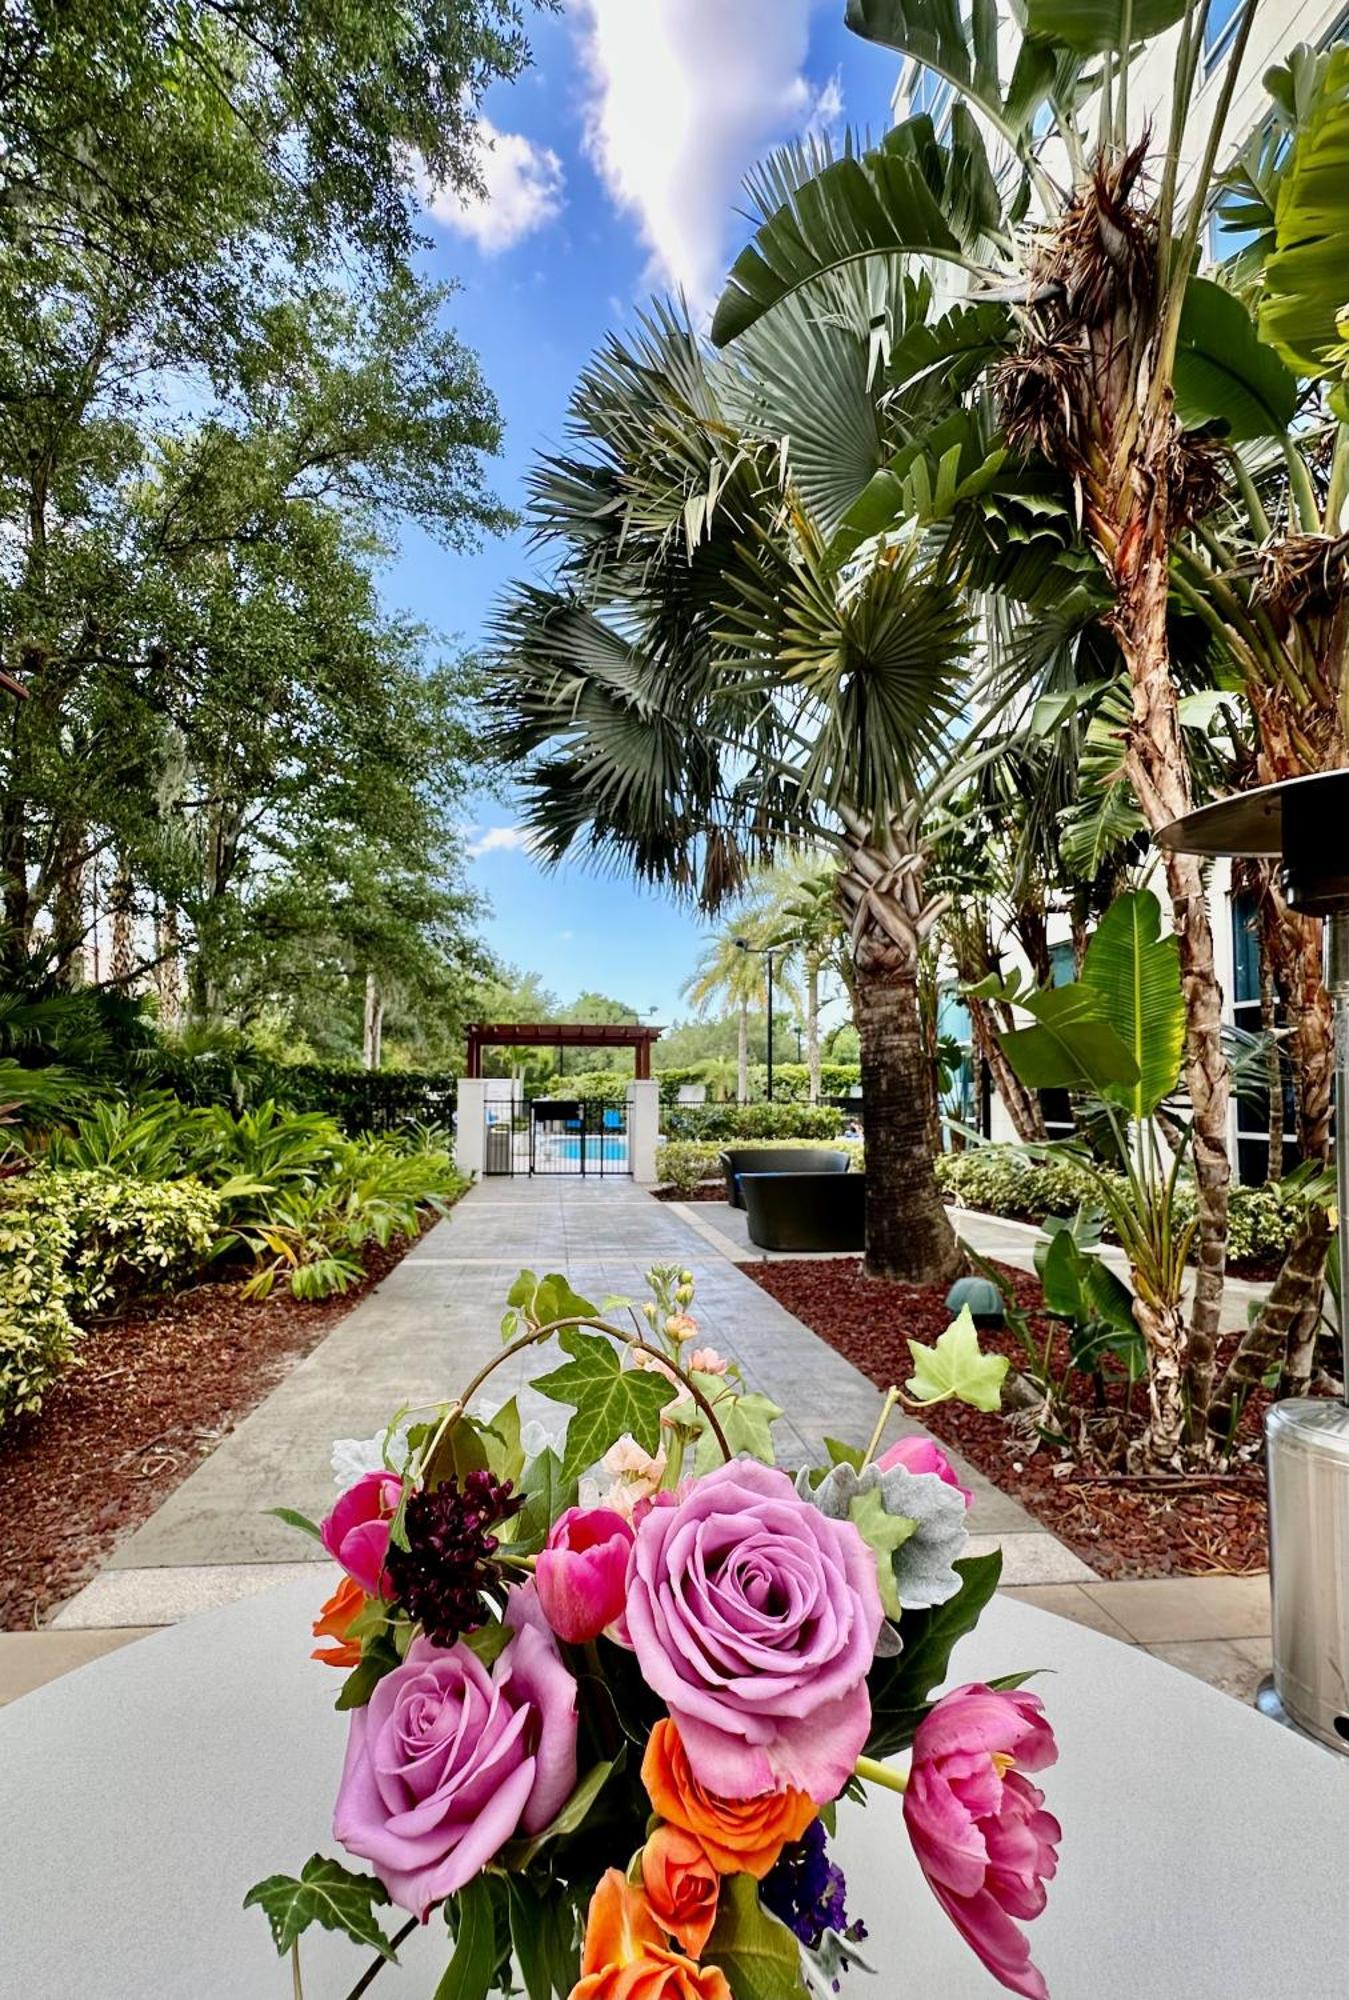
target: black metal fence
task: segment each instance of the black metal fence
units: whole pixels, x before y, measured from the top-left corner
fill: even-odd
[[[517,1096],[509,1100],[488,1101],[486,1112],[484,1171],[488,1176],[544,1176],[611,1177],[631,1175],[627,1105],[591,1101],[534,1098],[530,1103]]]

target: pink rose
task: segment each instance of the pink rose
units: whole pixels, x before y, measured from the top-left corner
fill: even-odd
[[[882,1473],[900,1465],[914,1475],[933,1474],[962,1494],[967,1508],[973,1504],[974,1493],[963,1485],[944,1451],[929,1437],[914,1435],[901,1438],[875,1462]]]
[[[395,1588],[384,1566],[388,1544],[390,1523],[402,1497],[402,1478],[384,1471],[367,1472],[341,1495],[319,1529],[323,1545],[367,1595],[391,1600]]]
[[[539,1603],[550,1627],[564,1641],[577,1644],[593,1639],[622,1616],[626,1594],[626,1571],[635,1533],[628,1520],[611,1508],[597,1507],[588,1509],[572,1508],[562,1514],[550,1531],[545,1548],[536,1559],[535,1578]]]
[[[542,1619],[535,1594],[527,1585],[511,1593],[505,1616],[514,1636],[489,1671],[463,1641],[448,1650],[423,1637],[414,1641],[403,1664],[378,1681],[367,1707],[353,1710],[346,1757],[334,1813],[334,1835],[348,1851],[370,1861],[396,1903],[423,1920],[432,1905],[463,1888],[518,1831],[531,1835],[549,1824],[576,1783],[577,1690]]]
[[[848,1779],[871,1727],[867,1678],[882,1620],[874,1556],[850,1521],[833,1521],[798,1497],[785,1473],[739,1458],[693,1483],[674,1506],[654,1506],[638,1526],[629,1575],[626,1617],[629,1637],[648,1685],[666,1702],[698,1784],[724,1798],[742,1799],[791,1786],[822,1802],[834,1798]]]
[[[1004,1986],[1029,2000],[1048,2000],[1045,1981],[1030,1959],[1028,1943],[1013,1920],[1037,1917],[1047,1903],[1044,1883],[1055,1875],[1061,1827],[1043,1808],[1043,1794],[1020,1773],[1043,1769],[1057,1760],[1057,1746],[1038,1697],[1022,1691],[1004,1692],[971,1683],[940,1699],[917,1729],[912,1748],[912,1766],[903,1803],[905,1822],[922,1871],[940,1903],[980,1959]]]

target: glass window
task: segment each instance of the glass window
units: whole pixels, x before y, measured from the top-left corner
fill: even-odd
[[[1064,940],[1054,944],[1050,948],[1051,982],[1055,987],[1062,986],[1072,982],[1076,976],[1076,970],[1072,940]]]
[[[1221,58],[1233,37],[1245,0],[1211,0],[1205,19],[1204,30],[1204,52],[1206,68],[1212,68]]]
[[[912,114],[916,116],[925,114],[930,117],[935,128],[939,128],[952,99],[953,91],[951,83],[929,70],[923,69],[912,95],[911,104]]]

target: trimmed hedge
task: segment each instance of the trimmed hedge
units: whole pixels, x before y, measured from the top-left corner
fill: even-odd
[[[418,1070],[367,1070],[336,1065],[294,1064],[276,1069],[274,1099],[292,1109],[321,1112],[334,1118],[348,1136],[392,1131],[411,1124],[449,1125],[455,1109],[458,1078],[454,1072]]]
[[[1085,1176],[1067,1159],[1035,1162],[1013,1147],[987,1145],[940,1157],[935,1167],[939,1187],[962,1205],[1009,1218],[1040,1222],[1050,1215],[1070,1215],[1083,1200],[1091,1201],[1091,1188]],[[1278,1260],[1286,1251],[1301,1217],[1306,1197],[1275,1184],[1256,1187],[1233,1186],[1230,1194],[1228,1256],[1234,1262]],[[1192,1181],[1182,1179],[1176,1193],[1177,1219],[1185,1223],[1195,1215],[1196,1198]]]
[[[806,1104],[809,1099],[809,1070],[806,1063],[791,1062],[774,1063],[774,1098]],[[857,1062],[847,1063],[825,1061],[821,1063],[821,1091],[823,1098],[830,1099],[850,1096],[861,1080],[860,1066]],[[751,1093],[766,1092],[767,1076],[766,1064],[753,1064],[749,1072]]]
[[[77,1318],[96,1314],[130,1295],[163,1289],[189,1276],[203,1262],[216,1236],[220,1198],[198,1181],[136,1181],[108,1172],[40,1169],[0,1184],[0,1425],[18,1413],[37,1411],[47,1388],[74,1351],[82,1331]]]
[[[783,1140],[833,1140],[843,1131],[844,1114],[834,1107],[801,1105],[774,1102],[743,1105],[668,1106],[662,1119],[664,1137],[672,1141]]]
[[[656,1161],[657,1180],[660,1184],[674,1188],[684,1194],[692,1193],[703,1181],[721,1178],[720,1155],[724,1142],[706,1141],[675,1141],[662,1144],[657,1150]],[[859,1141],[839,1140],[838,1149],[849,1153],[853,1171],[860,1171],[863,1165],[863,1148]],[[811,1147],[819,1144],[819,1140],[808,1138],[790,1138],[777,1142],[789,1147]]]

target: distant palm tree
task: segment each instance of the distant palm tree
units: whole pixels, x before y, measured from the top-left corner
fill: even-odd
[[[764,926],[762,916],[756,921],[743,918],[711,937],[700,957],[697,969],[679,989],[700,1016],[706,1016],[715,1003],[734,1010],[737,1023],[737,1102],[746,1103],[749,1097],[749,1025],[751,1013],[764,1013],[767,1003],[767,963],[758,946]],[[775,991],[787,1004],[800,1006],[800,993],[786,966],[784,954],[775,967]],[[746,951],[737,942],[743,937],[757,948]]]

